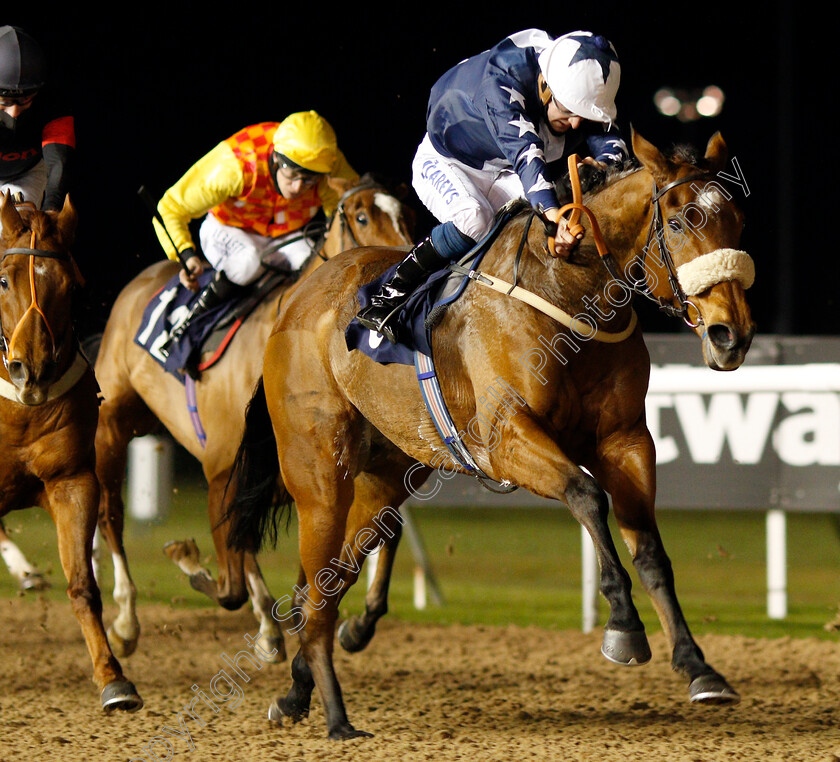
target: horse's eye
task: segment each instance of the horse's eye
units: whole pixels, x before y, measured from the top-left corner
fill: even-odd
[[[0,277],[0,289],[5,290],[7,290],[9,286],[7,279],[4,277]]]
[[[361,225],[368,225],[368,218],[366,214],[361,212],[355,216],[356,221]]]
[[[682,224],[681,220],[677,217],[673,217],[668,220],[668,226],[673,230],[678,231],[678,232],[682,230]]]

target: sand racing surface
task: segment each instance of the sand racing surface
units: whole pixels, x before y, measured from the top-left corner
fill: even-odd
[[[290,662],[250,670],[250,682],[237,677],[235,688],[218,673],[234,674],[221,657],[245,649],[244,634],[257,632],[252,613],[146,605],[139,610],[143,630],[138,651],[121,664],[147,703],[138,714],[103,715],[80,630],[67,603],[23,597],[4,600],[0,644],[0,762],[157,759],[196,762],[207,760],[499,760],[627,761],[672,760],[704,762],[723,760],[840,761],[840,644],[830,641],[707,636],[698,639],[710,663],[741,693],[742,703],[728,707],[690,706],[686,682],[670,670],[668,649],[661,632],[651,635],[653,659],[646,667],[624,668],[608,663],[599,653],[600,635],[522,628],[410,625],[383,620],[371,645],[362,653],[350,655],[336,647],[336,664],[351,722],[375,737],[341,742],[327,741],[320,701],[316,694],[309,719],[281,728],[266,721],[266,709],[273,696],[287,693]],[[195,707],[205,724],[186,720],[189,738],[179,725],[178,712],[196,696],[193,687],[215,702],[217,714],[199,701]]]

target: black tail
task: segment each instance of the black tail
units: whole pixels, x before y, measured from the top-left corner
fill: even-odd
[[[256,553],[268,540],[272,546],[276,544],[278,523],[285,513],[287,526],[291,518],[291,499],[281,480],[275,439],[267,405],[263,382],[261,377],[245,413],[245,431],[235,459],[227,490],[235,483],[235,494],[226,511],[226,518],[232,522],[227,544],[229,548]]]

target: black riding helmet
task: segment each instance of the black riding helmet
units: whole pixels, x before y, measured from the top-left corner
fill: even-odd
[[[46,60],[40,45],[24,31],[17,27],[7,25],[0,27],[0,97],[21,97],[36,93],[44,84],[46,72]]]

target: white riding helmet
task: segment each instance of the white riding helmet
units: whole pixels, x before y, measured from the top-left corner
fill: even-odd
[[[620,80],[620,66],[615,49],[605,37],[585,31],[576,31],[557,38],[539,54],[538,59],[541,72],[552,95],[557,102],[573,113],[586,119],[611,125],[617,114],[615,99]]]

